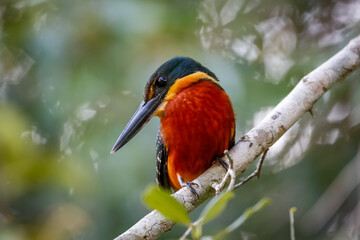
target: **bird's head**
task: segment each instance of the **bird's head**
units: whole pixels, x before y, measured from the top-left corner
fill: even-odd
[[[218,80],[214,73],[213,73],[199,63],[192,59],[187,57],[175,57],[161,65],[151,76],[146,84],[143,96],[143,100],[135,113],[117,140],[111,152],[116,152],[141,130],[152,117],[155,116],[162,118],[167,102],[174,98],[181,90],[201,80],[210,80],[217,84]]]

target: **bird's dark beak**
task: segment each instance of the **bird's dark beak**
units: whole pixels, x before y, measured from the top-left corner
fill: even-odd
[[[117,140],[111,151],[111,153],[113,153],[120,149],[123,146],[129,141],[145,126],[147,122],[151,119],[152,115],[162,102],[162,94],[159,94],[159,95],[146,102],[142,101],[139,107],[129,122],[126,126]]]

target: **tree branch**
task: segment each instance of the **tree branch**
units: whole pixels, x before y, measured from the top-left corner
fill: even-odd
[[[262,153],[276,142],[302,115],[311,110],[313,106],[320,97],[337,83],[342,81],[353,71],[359,67],[360,63],[360,36],[357,36],[346,46],[339,52],[306,76],[302,78],[292,91],[264,118],[262,122],[252,129],[238,141],[234,147],[228,152],[234,161],[234,168],[237,175],[242,172]],[[216,193],[212,186],[221,182],[225,174],[224,168],[218,164],[214,165],[194,181],[200,186],[197,190],[200,196],[198,200],[194,196],[187,188],[183,188],[172,195],[186,207],[190,212],[207,199],[213,196]],[[175,223],[154,210],[121,235],[116,238],[116,240],[127,239],[154,239],[161,235],[162,233],[171,229]]]

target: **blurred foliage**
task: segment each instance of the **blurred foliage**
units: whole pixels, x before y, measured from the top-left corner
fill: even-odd
[[[229,190],[225,191],[214,197],[207,203],[197,220],[192,222],[186,208],[174,198],[171,195],[171,191],[150,184],[147,188],[144,194],[144,202],[152,209],[156,209],[163,215],[176,223],[187,226],[188,228],[185,232],[179,239],[186,239],[191,232],[191,237],[195,240],[206,239],[221,240],[238,228],[255,213],[263,209],[263,208],[271,203],[271,199],[267,198],[264,198],[259,201],[254,206],[247,208],[245,212],[232,223],[214,236],[204,236],[202,229],[203,229],[203,225],[213,220],[223,213],[228,203],[235,195],[233,191]]]
[[[283,98],[303,76],[341,49],[350,39],[360,33],[360,0],[346,0],[294,1],[290,0],[222,0],[182,1],[106,0],[102,1],[38,0],[1,0],[0,6],[0,239],[111,239],[127,229],[149,211],[141,204],[141,194],[149,183],[153,183],[155,178],[155,142],[158,120],[153,120],[130,142],[120,151],[110,157],[109,152],[114,142],[140,102],[145,83],[154,70],[163,62],[177,55],[188,56],[201,62],[216,74],[232,100],[237,119],[237,139],[261,119],[263,115]],[[221,216],[204,226],[204,232],[214,235],[239,216],[243,209],[265,196],[270,196],[274,204],[263,210],[261,219],[253,218],[229,235],[228,239],[250,238],[257,239],[289,239],[288,208],[297,206],[295,229],[297,239],[353,239],[359,235],[359,179],[354,167],[359,162],[360,122],[360,74],[357,70],[341,85],[326,93],[313,109],[314,116],[306,115],[269,151],[260,180],[250,182],[236,192],[235,198]],[[173,230],[164,234],[161,239],[180,237],[184,229],[176,226]],[[324,192],[330,197],[323,209],[319,208]],[[191,214],[200,214],[201,208]]]
[[[87,174],[87,169],[66,158],[62,159],[51,149],[47,149],[42,146],[36,146],[26,135],[27,124],[21,114],[12,108],[1,106],[0,112],[3,123],[0,127],[0,199],[0,219],[1,223],[0,230],[0,239],[64,239],[69,235],[82,235],[86,229],[91,227],[92,220],[83,208],[69,199],[73,194],[73,188],[77,189],[79,195],[85,196],[89,194],[93,194],[94,190],[89,184],[94,185],[93,179]]]

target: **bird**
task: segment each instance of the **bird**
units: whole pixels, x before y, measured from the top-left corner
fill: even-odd
[[[229,149],[235,144],[235,118],[232,104],[229,97],[220,85],[217,76],[210,70],[191,58],[178,56],[171,59],[162,64],[150,77],[145,86],[142,102],[118,138],[111,151],[112,154],[117,151],[136,135],[148,122],[153,116],[160,117],[160,125],[156,142],[156,180],[157,184],[167,189],[172,189],[176,191],[183,187],[188,187],[193,193],[197,193],[193,186],[193,181],[210,167],[214,161],[219,160],[225,150]]]

